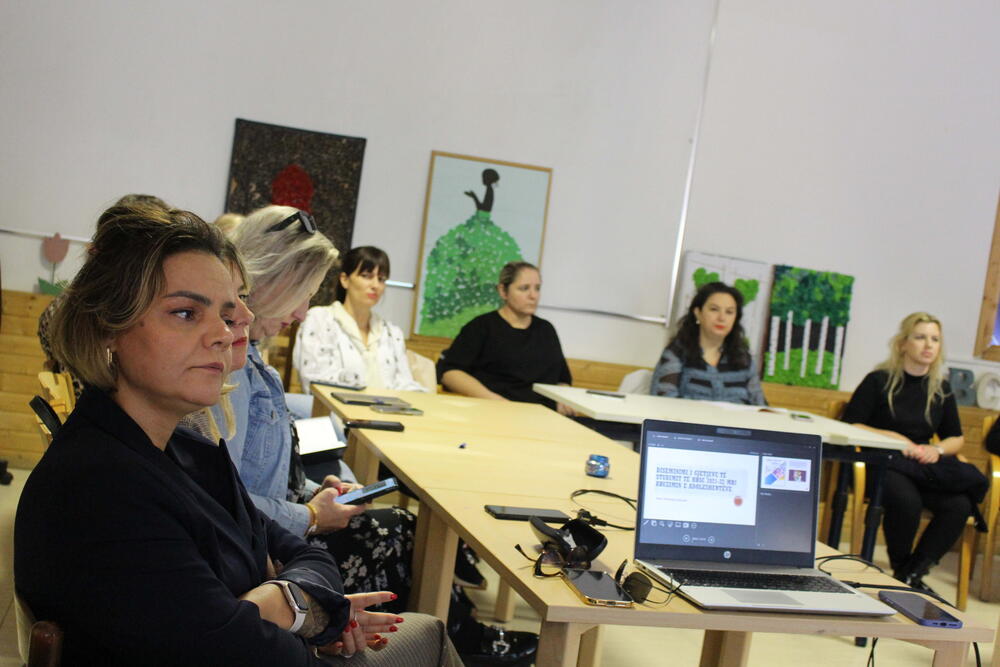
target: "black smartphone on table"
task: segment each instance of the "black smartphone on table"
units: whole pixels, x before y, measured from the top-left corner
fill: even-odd
[[[963,624],[961,620],[952,615],[933,602],[917,594],[908,592],[884,590],[879,592],[879,600],[890,606],[920,625],[933,627],[954,628],[961,628]]]
[[[563,512],[558,510],[497,505],[484,505],[486,512],[497,519],[508,520],[528,521],[533,516],[537,516],[547,523],[563,523],[571,518]]]
[[[571,568],[566,568],[562,575],[566,582],[582,601],[589,605],[626,608],[633,608],[633,601],[631,597],[615,580],[611,575],[605,572]]]
[[[393,476],[386,479],[347,493],[340,495],[335,499],[337,503],[355,505],[365,504],[370,502],[374,499],[381,496],[398,490],[399,486],[396,479]]]
[[[345,428],[371,429],[376,430],[395,431],[400,432],[404,430],[404,425],[396,421],[390,421],[359,419],[351,419],[344,422]]]

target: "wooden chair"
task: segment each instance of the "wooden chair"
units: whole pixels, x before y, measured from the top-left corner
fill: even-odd
[[[407,361],[410,367],[413,378],[430,392],[434,393],[438,391],[438,386],[434,361],[427,357],[408,348],[406,352]]]
[[[997,523],[1000,512],[1000,457],[990,453],[987,468],[987,475],[990,480],[990,486],[983,504],[983,514],[986,521],[988,530],[984,538],[983,557],[979,597],[984,601],[992,601],[992,569],[998,530]],[[997,415],[992,415],[984,419],[983,430],[984,440],[997,419]]]
[[[55,411],[59,417],[62,423],[75,408],[76,396],[73,385],[72,376],[67,372],[55,373],[43,370],[38,376],[42,391],[41,395]]]
[[[48,447],[59,424],[63,423],[74,408],[76,398],[70,374],[65,372],[59,373],[44,371],[38,374],[41,387],[41,395],[36,397],[29,403],[36,414],[36,420],[44,447]]]
[[[20,596],[14,591],[14,601],[18,639],[18,647],[21,658],[28,667],[57,667],[61,662],[63,638],[63,631],[56,623],[49,621],[36,621],[34,616],[30,609]]]
[[[970,516],[967,520],[959,541],[959,559],[957,577],[956,607],[962,611],[966,609],[971,578],[975,560],[978,533],[976,529],[974,519]],[[866,470],[864,463],[855,463],[854,472],[854,501],[851,507],[852,516],[851,553],[859,553],[861,547],[865,509]],[[924,520],[929,521],[932,515],[926,509],[923,513]],[[994,494],[989,493],[985,502]]]
[[[276,369],[281,379],[286,392],[301,391],[297,386],[299,385],[293,362],[293,353],[299,326],[299,322],[295,321],[288,327],[269,339],[268,344],[264,352],[264,361]]]

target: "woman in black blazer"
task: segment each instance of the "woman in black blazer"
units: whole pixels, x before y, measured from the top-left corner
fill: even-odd
[[[345,658],[368,647],[381,648],[402,619],[394,615],[368,612],[364,608],[392,599],[390,591],[343,596],[337,566],[325,550],[311,547],[258,513],[235,474],[225,447],[174,429],[183,415],[216,403],[230,365],[233,336],[228,325],[243,310],[227,264],[235,255],[215,230],[190,213],[139,207],[112,207],[104,215],[88,257],[53,325],[54,354],[88,386],[73,412],[24,486],[15,521],[15,588],[37,617],[57,622],[65,632],[63,664],[228,665],[325,665],[318,652]],[[416,619],[384,653],[373,657],[375,664],[401,650],[421,652],[423,664],[450,664],[455,657],[440,623]],[[419,636],[410,632],[414,625],[425,625]]]

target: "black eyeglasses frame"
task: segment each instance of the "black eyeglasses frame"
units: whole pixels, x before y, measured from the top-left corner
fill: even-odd
[[[265,232],[274,232],[284,230],[296,222],[300,221],[305,232],[309,234],[315,234],[318,230],[313,217],[308,213],[298,209],[295,213],[287,217],[281,221],[268,228]]]

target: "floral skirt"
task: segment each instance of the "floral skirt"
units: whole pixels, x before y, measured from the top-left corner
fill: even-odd
[[[406,608],[412,582],[411,566],[414,544],[415,515],[403,509],[395,508],[370,510],[353,518],[346,529],[308,538],[311,544],[326,547],[337,563],[343,580],[344,592],[348,594],[378,591],[391,591],[399,597],[374,609],[390,613],[402,613]]]

